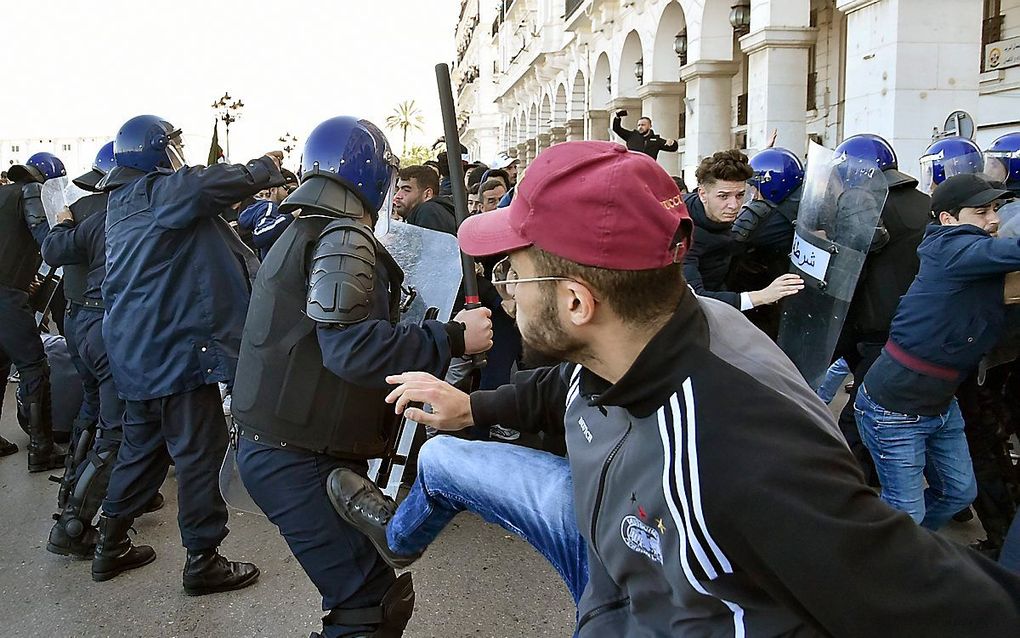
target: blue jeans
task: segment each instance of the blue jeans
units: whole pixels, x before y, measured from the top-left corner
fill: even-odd
[[[861,438],[873,458],[882,487],[881,496],[890,506],[905,512],[925,528],[935,530],[941,528],[956,513],[970,505],[977,496],[977,485],[964,431],[964,422],[955,397],[944,414],[932,417],[904,414],[887,410],[872,400],[863,384],[854,405],[856,419]]]
[[[438,436],[425,443],[419,452],[417,480],[387,527],[388,545],[397,554],[411,555],[424,550],[459,512],[468,510],[526,540],[553,565],[566,584],[576,603],[587,584],[588,570],[586,545],[577,527],[573,504],[573,491],[569,464],[566,459],[549,453],[497,442],[467,441],[448,436]]]
[[[850,368],[848,363],[844,358],[840,358],[829,367],[821,385],[816,391],[819,397],[827,404],[832,402],[837,392],[847,377],[850,373]]]

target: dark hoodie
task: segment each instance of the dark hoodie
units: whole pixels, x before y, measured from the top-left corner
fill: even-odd
[[[712,221],[708,217],[703,204],[696,193],[692,193],[683,198],[694,224],[693,245],[685,256],[683,266],[684,277],[696,294],[720,300],[736,308],[740,309],[740,294],[726,290],[725,281],[730,268],[735,243],[731,230],[731,224]]]
[[[457,224],[452,200],[448,197],[442,195],[421,203],[412,210],[404,220],[409,224],[454,235],[457,231]]]

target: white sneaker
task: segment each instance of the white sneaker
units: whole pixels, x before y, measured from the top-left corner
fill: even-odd
[[[498,425],[490,426],[490,438],[506,441],[517,441],[520,437],[520,432],[515,430]]]

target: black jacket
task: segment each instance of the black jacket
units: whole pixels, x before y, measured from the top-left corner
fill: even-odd
[[[696,294],[720,300],[739,309],[740,305],[739,293],[727,291],[725,283],[736,245],[731,230],[731,224],[711,221],[708,217],[703,204],[696,192],[685,196],[685,203],[694,225],[694,230],[692,246],[685,256],[683,264],[684,277]]]
[[[669,143],[650,129],[645,136],[637,131],[623,128],[620,116],[614,116],[613,123],[613,131],[625,141],[629,150],[641,152],[655,159],[660,151],[674,152],[678,151],[678,142]]]
[[[719,302],[686,295],[672,318],[614,386],[574,364],[519,374],[511,386],[470,396],[475,425],[498,423],[526,432],[555,424],[566,431],[579,529],[588,547],[590,582],[578,606],[579,637],[676,635],[745,636],[1014,636],[1020,619],[1020,577],[969,550],[928,531],[885,504],[866,484],[827,410],[783,353],[738,313]]]
[[[407,217],[405,221],[409,224],[450,234],[456,235],[457,225],[453,203],[447,196],[440,196],[424,202],[415,207]]]

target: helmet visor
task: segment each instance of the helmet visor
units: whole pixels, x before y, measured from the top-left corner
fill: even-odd
[[[375,227],[375,233],[377,237],[382,237],[388,233],[391,223],[393,223],[393,199],[396,193],[396,187],[398,174],[395,169],[391,174],[389,187],[385,193],[383,203],[378,213],[378,217]]]
[[[1010,159],[1007,154],[991,153],[990,152],[985,154],[984,172],[991,180],[1001,182],[1006,182],[1009,175],[1009,163]]]
[[[166,150],[172,171],[178,171],[186,165],[184,154],[184,144],[182,138],[180,129],[177,129],[169,134],[169,142]]]

